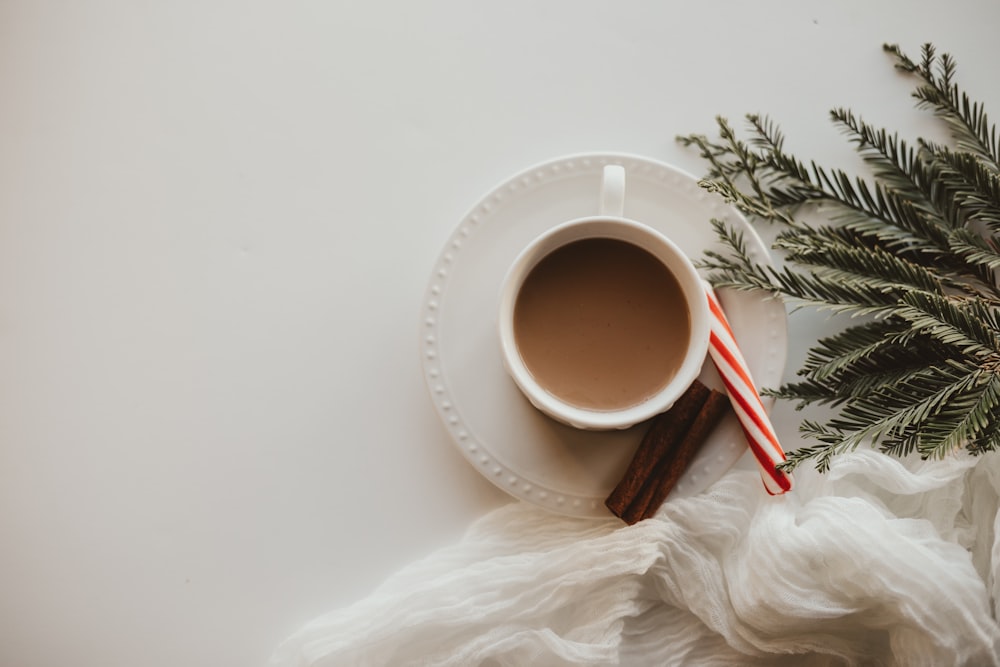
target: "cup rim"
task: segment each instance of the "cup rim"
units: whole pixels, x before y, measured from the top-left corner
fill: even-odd
[[[518,255],[508,270],[501,287],[498,327],[503,361],[508,374],[526,397],[536,408],[560,422],[584,430],[612,430],[628,428],[667,410],[698,377],[708,351],[710,330],[710,315],[703,281],[691,261],[678,245],[661,232],[641,222],[621,216],[594,215],[577,218],[558,224],[532,240]],[[656,393],[639,403],[623,408],[611,410],[588,409],[566,402],[541,387],[528,370],[517,348],[513,325],[513,311],[519,291],[530,270],[555,249],[574,241],[590,238],[609,238],[629,242],[649,252],[668,268],[678,280],[688,306],[691,322],[688,354],[672,379]]]

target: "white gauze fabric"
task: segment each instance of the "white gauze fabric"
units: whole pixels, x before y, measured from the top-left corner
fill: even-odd
[[[1000,500],[1000,460],[996,455],[931,462],[894,460],[868,449],[840,456],[826,475],[801,467],[793,493],[769,498],[756,471],[736,468],[702,495],[668,502],[654,518],[627,527],[618,519],[596,520],[561,517],[520,501],[501,508],[478,520],[461,541],[399,571],[367,598],[314,620],[279,647],[272,660],[279,667],[393,665],[548,665],[1000,665],[1000,631],[997,624]]]

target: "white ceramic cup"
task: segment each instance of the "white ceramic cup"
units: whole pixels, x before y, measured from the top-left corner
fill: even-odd
[[[498,323],[501,351],[506,370],[526,397],[540,411],[562,423],[585,430],[610,430],[627,428],[669,409],[698,376],[708,349],[710,326],[710,317],[704,285],[691,261],[677,245],[657,230],[623,216],[625,196],[625,169],[618,165],[609,165],[604,168],[598,215],[576,219],[555,226],[532,241],[515,259],[502,283]],[[684,359],[673,377],[656,393],[636,404],[620,409],[599,410],[574,405],[547,391],[533,377],[519,353],[514,330],[514,309],[520,289],[531,270],[547,255],[566,244],[589,238],[609,238],[628,242],[645,250],[658,259],[678,279],[690,316],[690,334]]]

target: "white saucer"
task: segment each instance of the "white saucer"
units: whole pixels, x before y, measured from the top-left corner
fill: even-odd
[[[515,175],[481,199],[461,221],[434,266],[423,309],[420,346],[425,375],[435,407],[462,453],[486,478],[511,495],[559,513],[580,516],[609,516],[603,502],[623,473],[648,423],[621,432],[586,432],[563,426],[542,415],[529,404],[503,369],[496,322],[501,281],[518,252],[541,232],[565,220],[597,213],[601,173],[605,164],[621,164],[627,171],[625,215],[661,230],[695,260],[718,242],[709,221],[717,217],[742,228],[749,248],[756,261],[769,262],[767,248],[738,212],[699,187],[693,177],[661,162],[626,154],[583,154],[552,160]],[[787,328],[783,304],[738,291],[719,295],[758,386],[778,386],[786,360]],[[719,425],[670,497],[697,494],[721,477],[747,449],[736,419],[730,416]],[[700,376],[708,386],[724,389],[709,361]]]

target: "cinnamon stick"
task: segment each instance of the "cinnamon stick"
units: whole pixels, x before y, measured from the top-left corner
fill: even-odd
[[[713,429],[730,407],[730,402],[724,393],[709,389],[696,381],[670,410],[653,419],[622,479],[605,501],[607,507],[627,523],[632,524],[654,515],[686,470]]]
[[[621,480],[605,501],[605,505],[617,516],[621,517],[641,492],[643,487],[653,473],[658,463],[693,422],[698,412],[710,394],[710,390],[697,379],[678,399],[670,409],[653,419]]]
[[[712,390],[687,432],[668,455],[662,458],[651,479],[652,493],[648,503],[639,517],[640,520],[653,516],[690,465],[713,429],[730,408],[731,404],[726,394]]]

